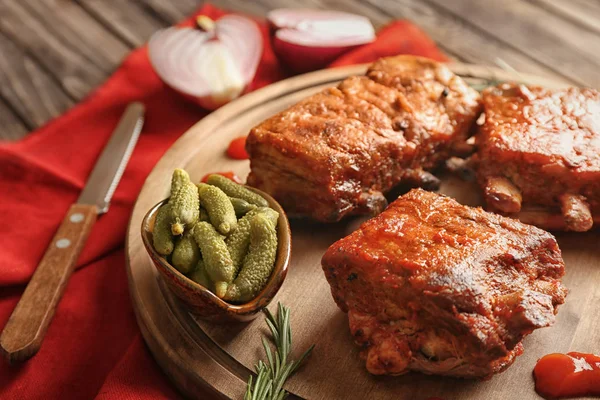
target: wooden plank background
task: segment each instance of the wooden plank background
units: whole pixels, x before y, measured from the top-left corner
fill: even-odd
[[[0,140],[15,140],[64,112],[107,78],[130,50],[144,43],[153,32],[180,20],[201,5],[203,1],[193,0],[2,0],[0,4]],[[524,0],[482,1],[478,0],[213,0],[216,6],[260,16],[272,8],[296,6],[344,10],[368,16],[377,28],[395,18],[407,18],[416,23],[432,37],[446,53],[456,60],[480,64],[509,66],[517,70],[558,78],[577,85],[600,88],[600,2],[595,0]]]

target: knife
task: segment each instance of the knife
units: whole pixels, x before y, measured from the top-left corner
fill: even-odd
[[[98,215],[107,212],[112,197],[138,139],[144,120],[144,105],[136,102],[129,105],[96,163],[76,203],[72,204],[51,242],[0,336],[0,350],[9,363],[24,361],[36,354],[39,349],[81,251]]]

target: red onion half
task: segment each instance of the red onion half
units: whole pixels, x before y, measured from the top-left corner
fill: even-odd
[[[148,44],[149,57],[154,70],[165,83],[177,91],[193,99],[204,108],[212,110],[238,97],[253,79],[261,57],[263,48],[262,35],[257,25],[250,19],[236,15],[226,15],[212,24],[205,24],[208,30],[186,27],[173,27],[159,31],[152,36]],[[206,23],[207,17],[200,17]]]
[[[275,31],[273,41],[274,49],[279,58],[290,68],[298,72],[304,72],[325,67],[339,56],[352,48],[372,42],[375,38],[375,31],[369,19],[365,17],[344,12],[320,10],[283,8],[274,10],[268,13],[267,17]]]

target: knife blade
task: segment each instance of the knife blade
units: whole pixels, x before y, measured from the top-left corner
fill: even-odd
[[[119,182],[133,150],[137,142],[144,120],[144,105],[136,102],[129,105],[100,156],[97,161],[77,202],[79,204],[93,204],[97,206],[98,214],[105,213],[108,209],[113,194]]]
[[[139,137],[144,119],[144,105],[136,102],[129,105],[97,161],[77,202],[72,204],[40,262],[17,305],[13,311],[0,336],[0,352],[11,363],[28,360],[38,351],[81,251],[98,215],[107,212],[111,200]]]

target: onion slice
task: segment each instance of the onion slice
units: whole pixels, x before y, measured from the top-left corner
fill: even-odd
[[[211,29],[207,31],[196,28],[181,27],[172,27],[159,31],[152,36],[148,44],[149,57],[154,70],[166,84],[187,97],[193,99],[204,108],[213,110],[241,95],[254,78],[263,50],[262,35],[257,25],[250,19],[236,15],[227,15],[216,21],[213,25],[207,24]]]
[[[278,56],[287,66],[296,71],[303,72],[324,67],[342,54],[358,46],[372,42],[375,38],[375,31],[368,18],[361,16],[344,12],[319,10],[282,8],[274,10],[268,13],[267,17],[274,30],[273,45]]]

